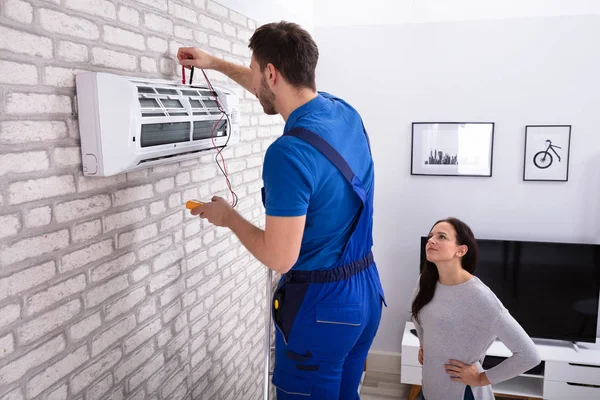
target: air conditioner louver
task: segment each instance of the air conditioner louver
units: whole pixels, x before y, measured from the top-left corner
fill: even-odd
[[[143,125],[141,135],[141,147],[158,146],[168,144],[179,143],[189,141],[190,122],[177,122],[175,123],[162,123]]]

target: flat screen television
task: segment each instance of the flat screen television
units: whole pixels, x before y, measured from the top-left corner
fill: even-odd
[[[595,343],[597,334],[598,309],[600,292],[600,245],[586,244],[519,241],[478,239],[479,259],[475,275],[492,290],[512,315],[532,338],[551,339]],[[425,247],[428,237],[421,237],[421,271],[425,257]]]

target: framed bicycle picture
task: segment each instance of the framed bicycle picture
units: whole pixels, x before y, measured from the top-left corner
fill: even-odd
[[[413,122],[412,128],[411,175],[450,176],[459,176],[492,177],[493,154],[494,122]]]
[[[525,140],[524,162],[523,181],[551,181],[564,182],[568,181],[571,129],[571,125],[526,125]]]

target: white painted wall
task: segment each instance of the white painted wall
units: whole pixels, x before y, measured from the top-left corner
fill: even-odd
[[[455,0],[369,0],[367,4],[362,0],[319,0],[315,6],[315,26],[340,26],[397,24],[407,22],[425,22],[515,18],[543,16],[554,16],[600,14],[600,2],[596,0]]]
[[[218,0],[219,3],[251,18],[256,20],[260,24],[283,20],[298,23],[310,32],[313,32],[314,24],[315,0],[288,0],[284,1],[268,0]]]
[[[600,242],[600,173],[597,165],[600,154],[600,75],[600,53],[597,42],[600,35],[600,16],[554,17],[353,27],[317,27],[316,38],[322,55],[317,74],[319,88],[345,98],[362,113],[371,138],[376,166],[375,232],[375,253],[388,303],[373,350],[400,351],[403,326],[408,317],[409,302],[418,274],[419,237],[427,232],[435,220],[452,215],[462,218],[471,225],[478,237],[542,240]],[[415,177],[410,175],[411,121],[453,121],[496,121],[493,178]],[[525,124],[569,124],[573,125],[569,183],[522,182]]]

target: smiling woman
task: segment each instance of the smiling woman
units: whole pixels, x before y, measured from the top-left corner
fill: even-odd
[[[465,399],[494,400],[491,385],[517,376],[540,363],[540,358],[533,342],[488,287],[473,275],[477,264],[478,252],[477,244],[471,228],[457,218],[449,218],[437,222],[431,229],[426,247],[426,258],[412,304],[412,315],[420,342],[419,361],[423,366],[423,389],[422,398],[428,400]],[[486,351],[497,337],[512,351],[513,355],[493,368],[484,371],[481,364]]]

